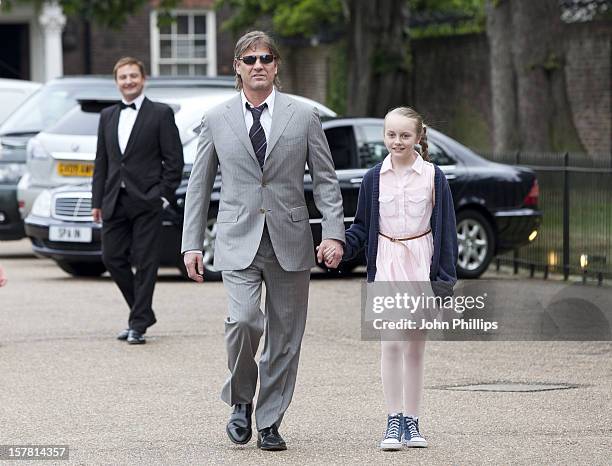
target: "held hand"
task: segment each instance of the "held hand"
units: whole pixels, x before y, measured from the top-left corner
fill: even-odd
[[[317,259],[320,264],[323,260],[328,268],[337,268],[340,263],[341,262],[344,250],[342,243],[340,241],[332,239],[324,239],[321,243],[317,248]]]
[[[203,274],[204,272],[204,267],[202,254],[198,252],[186,252],[184,255],[184,262],[189,278],[194,281],[201,284],[204,280]]]
[[[99,208],[93,208],[92,211],[93,222],[97,223],[101,223],[102,217],[102,210]]]

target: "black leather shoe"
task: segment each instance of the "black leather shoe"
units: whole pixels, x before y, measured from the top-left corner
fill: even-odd
[[[128,344],[132,345],[141,344],[145,344],[146,342],[144,335],[134,330],[130,329],[128,333],[127,342]]]
[[[252,404],[234,404],[234,410],[227,424],[226,431],[231,441],[236,444],[243,445],[249,442],[252,436],[252,426],[251,422],[252,408]]]
[[[286,443],[280,435],[275,424],[270,427],[259,430],[257,443],[257,447],[262,450],[271,451],[282,451],[287,449]]]
[[[129,329],[125,329],[116,336],[117,340],[124,341],[128,339]]]

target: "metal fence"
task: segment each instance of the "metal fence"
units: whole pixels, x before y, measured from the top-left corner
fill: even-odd
[[[566,281],[570,275],[581,274],[584,280],[594,277],[600,284],[605,279],[612,278],[612,154],[601,156],[567,153],[480,153],[486,158],[492,161],[529,167],[536,172],[540,190],[539,207],[543,212],[543,220],[536,240],[516,251],[496,257],[496,265],[511,263],[517,273],[519,267],[528,267],[532,275],[537,271],[541,271],[546,279],[550,273],[561,273]]]

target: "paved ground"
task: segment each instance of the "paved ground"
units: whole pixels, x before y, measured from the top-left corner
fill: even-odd
[[[280,453],[258,452],[253,441],[243,448],[231,445],[223,432],[229,409],[217,397],[226,373],[223,345],[224,292],[220,283],[208,283],[200,286],[178,280],[174,270],[163,269],[154,301],[159,323],[151,329],[147,345],[133,348],[112,339],[124,324],[127,312],[110,278],[74,280],[50,262],[31,257],[28,242],[0,243],[0,262],[8,272],[9,284],[0,290],[0,444],[69,444],[71,464],[362,464],[402,462],[424,464],[609,464],[612,447],[612,342],[428,342],[426,358],[426,384],[422,429],[431,444],[429,449],[384,453],[377,449],[385,419],[379,374],[379,344],[360,341],[359,296],[361,276],[337,280],[314,276],[311,287],[309,317],[295,397],[281,429],[290,449]],[[443,387],[496,381],[573,384],[576,388],[553,391],[517,393],[448,390]],[[520,280],[526,294],[552,285],[538,280]]]

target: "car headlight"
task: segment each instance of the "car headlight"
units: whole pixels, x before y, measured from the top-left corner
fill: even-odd
[[[51,217],[51,200],[52,196],[49,190],[43,190],[38,196],[35,201],[31,210],[31,214],[35,216],[44,217]]]
[[[25,163],[5,163],[0,165],[0,183],[12,184],[16,184],[26,171],[26,167]]]
[[[43,146],[40,141],[35,138],[31,138],[28,142],[26,152],[27,150],[27,157],[29,160],[36,159],[40,160],[49,159],[50,155]]]

